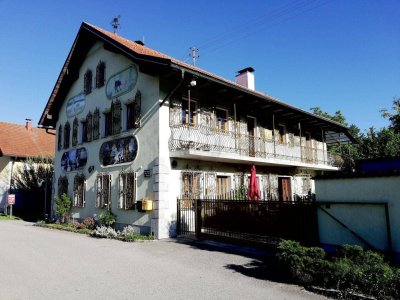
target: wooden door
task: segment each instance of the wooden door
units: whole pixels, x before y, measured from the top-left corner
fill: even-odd
[[[278,190],[279,188],[279,200],[282,201],[291,201],[291,181],[290,177],[279,177],[278,186],[279,184]]]

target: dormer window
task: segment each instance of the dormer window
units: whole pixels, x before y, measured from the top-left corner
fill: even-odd
[[[86,95],[91,93],[92,91],[92,72],[91,70],[87,70],[84,76],[84,92]]]
[[[96,88],[100,88],[100,87],[104,86],[105,82],[105,63],[101,61],[100,61],[96,68]]]

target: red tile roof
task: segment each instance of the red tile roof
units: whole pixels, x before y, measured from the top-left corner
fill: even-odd
[[[21,125],[3,122],[0,122],[0,156],[27,157],[49,156],[53,157],[55,149],[55,130],[48,130],[48,133],[45,129],[35,128],[31,128],[27,129],[26,125]]]

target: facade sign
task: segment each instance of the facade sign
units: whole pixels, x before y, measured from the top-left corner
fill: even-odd
[[[136,159],[138,148],[138,144],[137,140],[135,136],[128,137],[117,139],[106,142],[102,144],[99,155],[101,164],[105,166],[124,163],[131,162]]]
[[[136,84],[138,76],[138,72],[136,66],[132,66],[112,76],[108,79],[105,91],[108,98],[112,99],[128,92],[132,90]]]
[[[62,155],[61,162],[61,167],[63,171],[72,171],[77,170],[82,168],[86,165],[87,161],[87,152],[85,148],[79,148],[77,149],[69,150]]]
[[[82,112],[85,106],[85,94],[83,93],[80,94],[73,97],[68,100],[66,109],[67,117],[70,118]]]

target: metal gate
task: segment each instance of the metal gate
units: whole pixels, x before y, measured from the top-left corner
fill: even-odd
[[[306,244],[316,244],[318,240],[316,205],[315,201],[304,201],[300,202],[288,201],[259,201],[237,200],[215,199],[194,199],[182,198],[177,201],[178,205],[177,210],[177,231],[179,235],[196,234],[197,237],[217,238],[228,239],[253,243],[270,244],[274,244],[278,243],[280,239],[288,239],[300,241]]]

